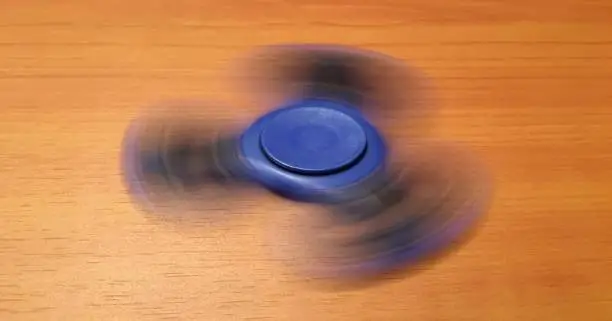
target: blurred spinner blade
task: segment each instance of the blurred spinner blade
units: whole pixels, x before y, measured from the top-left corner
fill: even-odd
[[[314,276],[350,279],[361,277],[370,277],[398,270],[423,259],[443,252],[452,245],[465,239],[475,227],[487,205],[490,194],[491,184],[486,172],[479,161],[451,145],[431,142],[418,142],[410,146],[415,156],[402,164],[395,164],[386,171],[378,173],[367,182],[360,184],[348,195],[344,195],[342,202],[326,205],[318,212],[309,212],[282,220],[275,230],[285,232],[276,243],[286,245],[280,252],[284,258],[292,262],[296,269]]]
[[[125,184],[136,203],[153,213],[171,214],[173,218],[200,215],[229,197],[231,190],[242,189],[246,184],[238,146],[238,133],[227,127],[215,124],[199,112],[204,104],[192,103],[170,103],[162,108],[154,107],[148,110],[130,124],[125,134],[123,162]]]

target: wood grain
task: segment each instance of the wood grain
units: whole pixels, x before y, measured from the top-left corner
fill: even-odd
[[[280,1],[61,1],[1,0],[0,5],[0,281],[0,320],[471,320],[612,320],[612,109],[612,4],[608,1],[440,1]],[[250,117],[257,109],[227,77],[233,61],[255,46],[283,42],[325,42],[357,45],[395,55],[425,74],[433,89],[437,111],[430,130],[433,136],[457,141],[478,151],[495,174],[497,188],[488,219],[476,237],[459,251],[414,276],[368,287],[334,291],[322,290],[288,271],[274,256],[270,236],[278,218],[299,210],[271,197],[240,201],[220,224],[175,225],[149,219],[132,207],[121,183],[118,156],[125,125],[142,106],[171,98],[208,99],[225,102],[231,108],[210,108],[211,117]],[[400,137],[407,129],[400,126],[392,130]]]

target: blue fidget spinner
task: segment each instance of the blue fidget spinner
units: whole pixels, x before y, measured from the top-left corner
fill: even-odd
[[[198,121],[196,117],[174,117],[181,114],[179,105],[163,116],[135,120],[127,130],[123,153],[125,181],[135,201],[153,211],[179,204],[214,202],[218,194],[231,194],[233,188],[263,188],[290,201],[320,204],[321,213],[314,215],[319,222],[300,234],[306,238],[303,264],[317,265],[311,270],[324,274],[340,276],[366,276],[401,268],[449,245],[473,226],[483,211],[489,187],[483,184],[481,166],[462,156],[453,148],[423,148],[423,144],[406,144],[411,156],[408,160],[390,162],[388,143],[375,123],[377,113],[410,108],[410,98],[401,86],[406,76],[405,69],[399,61],[377,53],[338,46],[290,45],[266,47],[252,56],[249,69],[254,75],[256,91],[273,97],[276,106],[240,130],[222,132],[208,121]]]

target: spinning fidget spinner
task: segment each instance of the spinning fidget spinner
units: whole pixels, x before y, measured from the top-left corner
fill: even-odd
[[[252,79],[257,79],[255,96],[266,94],[276,105],[248,126],[235,130],[216,128],[212,122],[182,115],[181,106],[175,106],[170,113],[136,120],[127,129],[123,153],[125,179],[128,189],[136,202],[155,212],[170,208],[200,211],[199,215],[206,215],[206,205],[235,189],[262,188],[297,203],[315,203],[320,210],[306,216],[299,222],[289,246],[291,261],[307,271],[328,276],[367,276],[404,267],[445,248],[466,233],[483,212],[489,189],[481,165],[449,145],[408,142],[403,146],[409,153],[405,160],[390,157],[389,142],[375,125],[377,116],[386,115],[411,107],[406,89],[400,86],[407,71],[399,61],[377,53],[338,46],[289,45],[266,47],[252,56],[249,63]]]

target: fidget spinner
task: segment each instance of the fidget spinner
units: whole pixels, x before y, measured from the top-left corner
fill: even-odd
[[[339,46],[281,45],[262,48],[248,58],[244,79],[252,81],[254,99],[268,100],[273,106],[249,125],[239,129],[219,128],[210,120],[184,115],[180,104],[157,116],[137,118],[128,128],[124,141],[123,158],[125,182],[135,202],[154,213],[175,209],[194,211],[199,215],[207,215],[206,207],[221,197],[239,197],[232,191],[260,188],[296,203],[314,203],[315,213],[301,217],[290,237],[287,258],[301,269],[324,276],[369,276],[408,266],[436,252],[446,248],[473,227],[483,212],[489,189],[481,164],[449,144],[432,144],[408,140],[400,147],[406,151],[405,159],[390,154],[390,143],[376,124],[381,115],[391,116],[411,107],[410,92],[401,86],[407,75],[407,69],[400,61],[378,53]],[[401,124],[407,124],[406,119],[396,119]]]

